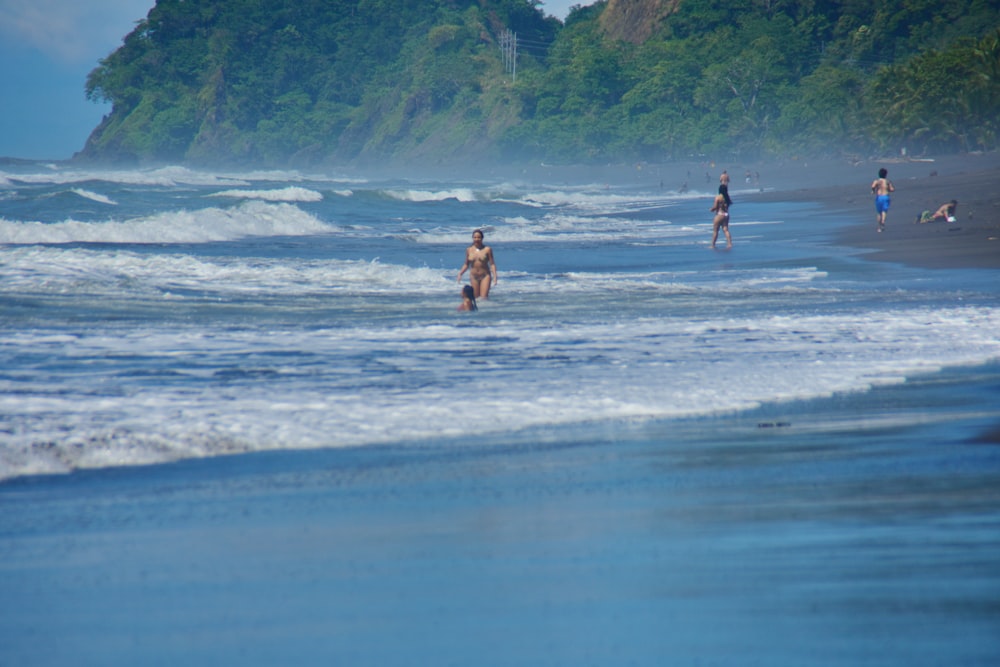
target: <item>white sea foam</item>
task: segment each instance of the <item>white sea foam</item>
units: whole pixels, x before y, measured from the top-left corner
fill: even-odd
[[[183,254],[148,254],[123,251],[112,253],[76,248],[25,246],[0,251],[0,295],[70,295],[113,298],[203,298],[210,295],[220,297],[259,295],[290,297],[312,295],[396,293],[404,289],[411,294],[439,294],[453,285],[453,272],[382,263],[377,260],[322,260],[222,257],[204,258]]]
[[[140,244],[199,243],[225,241],[256,236],[293,236],[330,233],[336,230],[335,226],[322,222],[314,216],[290,204],[276,204],[251,201],[232,208],[208,208],[190,211],[172,211],[124,221],[86,222],[71,220],[58,223],[22,222],[0,219],[0,244],[56,244],[85,242],[100,243],[136,243]]]
[[[12,247],[0,253],[0,294],[22,295],[35,294],[104,296],[114,298],[143,295],[148,298],[201,298],[205,296],[265,295],[294,297],[305,295],[404,293],[412,296],[449,294],[454,288],[455,268],[436,269],[381,262],[377,260],[324,260],[223,257],[204,258],[183,254],[152,255],[121,250],[113,253],[77,248],[29,245]],[[562,293],[597,294],[672,294],[719,293],[711,275],[669,272],[617,273],[583,272],[554,275],[533,275],[517,271],[504,271],[504,292],[511,297],[530,297],[557,286]],[[761,294],[761,283],[769,290],[805,289],[824,274],[813,269],[792,269],[742,275],[729,271],[725,292]]]
[[[277,183],[288,182],[310,182],[319,183],[356,184],[361,185],[369,182],[367,178],[362,177],[317,173],[303,173],[297,170],[252,170],[250,171],[229,172],[223,171],[218,173],[218,177],[254,182],[273,182]]]
[[[6,415],[0,438],[0,477],[87,467],[145,463],[268,449],[352,446],[448,436],[475,437],[536,426],[616,420],[686,417],[751,408],[763,402],[821,397],[902,382],[906,377],[950,366],[982,363],[1000,358],[1000,310],[967,306],[946,309],[916,308],[837,315],[768,316],[761,318],[647,318],[624,323],[578,323],[556,328],[495,320],[488,330],[444,323],[423,326],[303,330],[171,328],[95,331],[71,337],[16,333],[0,342],[0,355],[10,350],[48,360],[44,367],[24,377],[0,379],[0,414]],[[476,420],[455,419],[455,406],[468,401],[468,387],[488,372],[490,391],[478,399]],[[108,374],[105,360],[140,359],[147,375]],[[58,371],[59,357],[77,362]]]
[[[301,187],[289,186],[284,188],[269,190],[227,190],[216,193],[210,196],[243,199],[255,199],[276,202],[315,202],[323,200],[323,195],[319,192]]]
[[[780,292],[794,292],[819,289],[816,284],[828,275],[824,272],[810,266],[800,268],[745,271],[702,271],[696,272],[648,271],[639,273],[619,272],[571,272],[545,277],[545,282],[525,281],[524,285],[516,284],[512,287],[505,284],[505,289],[520,293],[536,293],[540,290],[557,284],[559,291],[591,294],[612,293],[633,295],[640,299],[646,299],[656,294],[687,294],[720,297],[738,297],[744,295],[748,298],[760,297],[765,294]],[[827,285],[826,291],[833,291]]]
[[[667,219],[639,220],[617,217],[578,215],[554,212],[532,220],[518,216],[503,219],[499,225],[483,225],[486,244],[537,243],[564,244],[568,242],[578,243],[623,242],[660,242],[697,236],[699,240],[704,240],[704,226],[710,226],[710,222],[696,226],[677,224]],[[414,242],[422,244],[469,244],[471,237],[468,229],[456,230],[434,230],[407,237]]]
[[[117,203],[104,195],[80,188],[75,188],[70,191],[82,197],[93,201],[110,205],[117,205]]]
[[[531,205],[551,207],[567,207],[585,210],[594,210],[608,212],[641,211],[671,206],[676,202],[682,200],[706,198],[710,195],[694,192],[682,194],[668,193],[652,198],[648,196],[637,197],[635,193],[608,190],[552,190],[532,191],[521,196],[521,201]]]
[[[237,172],[208,172],[180,166],[168,166],[150,169],[132,170],[62,168],[53,164],[45,172],[35,170],[22,172],[0,171],[0,183],[51,184],[67,184],[98,181],[137,186],[171,187],[180,185],[238,187],[247,186],[255,182],[269,181],[274,182],[299,182],[306,181],[354,184],[366,183],[367,179],[316,174],[309,176],[293,170],[272,170]]]
[[[386,196],[403,201],[416,202],[437,202],[451,200],[462,202],[472,202],[481,199],[481,195],[472,189],[466,188],[456,188],[447,190],[433,191],[411,189],[403,190],[388,190],[384,191]]]
[[[112,170],[98,169],[84,170],[80,169],[52,170],[46,172],[18,173],[5,172],[5,176],[12,181],[29,184],[69,184],[93,181],[101,181],[129,185],[170,187],[180,185],[196,185],[239,186],[248,185],[247,181],[241,178],[231,178],[177,166],[171,166],[147,170]]]

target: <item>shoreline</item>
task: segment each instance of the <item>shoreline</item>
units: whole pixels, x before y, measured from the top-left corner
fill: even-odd
[[[851,222],[833,235],[832,243],[869,251],[861,256],[867,260],[899,263],[927,269],[1000,269],[1000,193],[995,186],[1000,176],[1000,153],[944,156],[933,160],[883,160],[851,164],[845,163],[785,164],[770,168],[771,182],[761,181],[766,191],[744,195],[761,202],[787,201],[816,203]],[[895,187],[884,233],[877,232],[873,202],[868,186],[884,165]],[[955,222],[916,223],[916,219],[924,209],[933,211],[952,198],[959,202]],[[810,173],[804,180],[802,172]]]
[[[897,263],[929,269],[1000,269],[1000,194],[995,185],[1000,179],[1000,151],[981,153],[953,154],[930,157],[892,157],[854,161],[843,158],[790,158],[782,160],[742,161],[711,160],[578,166],[541,164],[485,168],[483,175],[557,184],[577,185],[585,180],[611,188],[636,188],[678,193],[683,187],[713,195],[723,169],[731,175],[730,191],[737,207],[740,201],[814,203],[849,222],[832,236],[830,243],[867,251],[861,255],[865,260]],[[885,167],[895,187],[884,233],[877,233],[871,185],[880,167]],[[934,211],[953,198],[959,202],[956,222],[916,223],[918,216],[925,210]]]

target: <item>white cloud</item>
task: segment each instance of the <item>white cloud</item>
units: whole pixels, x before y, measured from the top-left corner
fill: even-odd
[[[135,23],[145,17],[156,0],[21,0],[0,0],[0,38],[12,45],[18,44],[40,51],[52,60],[67,63],[93,62],[107,55],[121,44],[122,38],[134,28]]]

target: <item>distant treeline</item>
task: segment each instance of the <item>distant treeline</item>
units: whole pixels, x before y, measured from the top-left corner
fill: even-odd
[[[149,14],[87,78],[87,97],[111,102],[112,110],[89,139],[82,155],[97,159],[210,163],[301,164],[347,161],[433,163],[479,159],[540,159],[573,162],[672,159],[699,155],[755,157],[770,154],[840,154],[988,150],[997,148],[1000,119],[1000,4],[986,0],[680,0],[677,10],[651,26],[641,44],[611,39],[599,20],[608,3],[574,8],[564,23],[545,15],[535,0],[159,0]],[[501,36],[508,30],[517,35],[516,81],[503,57]]]

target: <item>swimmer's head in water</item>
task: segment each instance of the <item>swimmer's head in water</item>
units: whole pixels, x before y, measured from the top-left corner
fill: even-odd
[[[478,307],[476,302],[474,290],[471,285],[465,285],[462,290],[463,297],[470,302],[469,306],[467,308],[463,307],[459,309],[465,308],[464,309],[468,310],[477,311]]]

